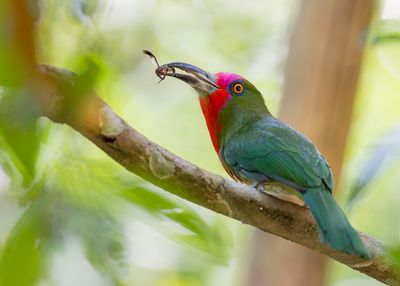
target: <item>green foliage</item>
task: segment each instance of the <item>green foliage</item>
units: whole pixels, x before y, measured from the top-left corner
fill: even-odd
[[[36,167],[44,175],[37,177],[29,191],[20,198],[28,208],[15,226],[4,248],[0,262],[2,266],[4,285],[33,285],[35,281],[46,276],[49,257],[55,246],[62,247],[66,238],[70,236],[76,237],[81,242],[88,260],[102,275],[117,285],[126,267],[126,234],[123,227],[126,217],[122,210],[127,208],[125,201],[142,209],[151,218],[148,222],[157,231],[177,241],[205,252],[212,257],[215,262],[226,263],[229,256],[228,246],[225,238],[220,229],[205,222],[201,216],[180,201],[170,198],[163,193],[144,186],[142,182],[135,179],[129,179],[129,175],[113,162],[101,160],[94,160],[85,154],[85,149],[77,148],[81,143],[83,148],[89,143],[83,142],[77,143],[78,135],[68,131],[65,136],[59,136],[66,131],[52,127],[48,141],[43,148],[48,149],[58,148],[57,145],[66,145],[71,147],[64,149],[62,153],[52,157],[50,162],[44,159],[48,154],[42,154]],[[22,257],[27,269],[32,269],[26,276],[20,277],[17,267]]]
[[[230,247],[229,238],[216,226],[211,226],[204,221],[201,216],[184,204],[161,195],[160,193],[139,186],[135,188],[123,190],[121,193],[122,197],[135,204],[143,208],[154,215],[156,219],[166,222],[170,221],[181,227],[173,232],[164,228],[164,232],[175,240],[180,242],[197,248],[207,253],[220,263],[227,264],[230,256]],[[171,229],[170,224],[167,228]]]
[[[395,43],[400,41],[400,31],[399,33],[400,21],[397,19],[385,19],[387,20],[382,20],[376,23],[373,27],[370,33],[370,39],[371,45],[377,45],[391,43]]]
[[[107,277],[113,281],[117,282],[125,266],[125,239],[121,222],[113,217],[110,214],[99,209],[95,210],[75,205],[65,206],[64,214],[67,220],[66,224],[63,228],[64,231],[69,231],[80,239],[84,248],[86,257],[90,262],[102,275]]]
[[[26,110],[25,105],[36,106],[31,100],[24,101],[27,96],[17,94],[11,95],[3,95],[2,102],[2,106],[5,110],[1,113],[0,120],[0,147],[2,151],[3,165],[11,177],[15,177],[14,169],[16,169],[23,178],[25,188],[33,181],[36,172],[35,167],[36,161],[38,157],[42,140],[45,140],[47,131],[43,127],[39,126],[35,112],[31,110]]]
[[[52,243],[51,239],[56,235],[53,228],[54,213],[51,212],[54,209],[53,202],[46,197],[41,197],[34,201],[25,211],[13,228],[4,247],[1,257],[0,264],[0,285],[7,285],[26,286],[35,284],[43,273],[43,269],[46,265],[48,257],[48,252]]]
[[[348,198],[348,205],[351,206],[367,191],[370,183],[376,180],[380,180],[384,175],[388,173],[391,168],[398,168],[398,163],[400,160],[400,129],[398,126],[387,131],[373,147],[369,148],[367,156],[365,156],[359,166],[358,171]]]

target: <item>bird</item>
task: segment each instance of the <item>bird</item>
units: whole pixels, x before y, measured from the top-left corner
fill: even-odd
[[[209,73],[198,67],[190,64],[179,62],[172,62],[158,67],[155,73],[162,79],[168,76],[182,80],[197,91],[201,109],[204,116],[213,146],[226,172],[236,181],[257,186],[263,185],[270,181],[275,181],[286,185],[294,189],[302,198],[315,220],[318,228],[320,241],[334,249],[340,251],[366,259],[372,256],[357,232],[352,226],[344,213],[333,197],[334,181],[331,169],[324,157],[307,137],[273,116],[267,107],[260,91],[250,82],[238,74],[221,72],[215,73]]]

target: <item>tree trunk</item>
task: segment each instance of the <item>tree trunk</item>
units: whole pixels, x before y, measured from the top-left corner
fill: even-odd
[[[284,93],[281,105],[280,118],[310,138],[330,163],[337,183],[339,179],[347,135],[348,133],[360,69],[364,43],[374,6],[374,0],[329,0],[325,1],[315,0],[304,0],[299,15],[298,21],[292,36],[286,69]],[[256,286],[267,285],[291,286],[296,285],[319,286],[324,284],[327,261],[325,257],[317,253],[277,237],[256,230],[253,240],[248,274],[246,278],[246,285]]]

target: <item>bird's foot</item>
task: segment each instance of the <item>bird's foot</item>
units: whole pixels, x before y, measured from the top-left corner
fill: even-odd
[[[265,182],[256,182],[251,185],[251,186],[257,190],[258,192],[263,193],[265,192],[264,185]]]

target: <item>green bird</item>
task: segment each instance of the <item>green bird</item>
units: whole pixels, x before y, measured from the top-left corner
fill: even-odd
[[[270,180],[276,181],[292,187],[299,193],[310,210],[318,226],[321,242],[327,244],[334,249],[365,258],[370,258],[370,253],[361,240],[358,234],[348,221],[345,215],[332,196],[334,185],[333,175],[327,162],[310,140],[305,136],[273,116],[268,109],[261,94],[253,84],[237,74],[220,72],[215,74],[209,73],[193,65],[176,62],[163,65],[156,70],[156,74],[163,80],[166,76],[171,76],[182,80],[191,86],[198,92],[200,104],[211,138],[214,147],[224,168],[231,177],[237,181],[249,184],[261,185]],[[186,73],[178,73],[175,69],[180,69]]]

